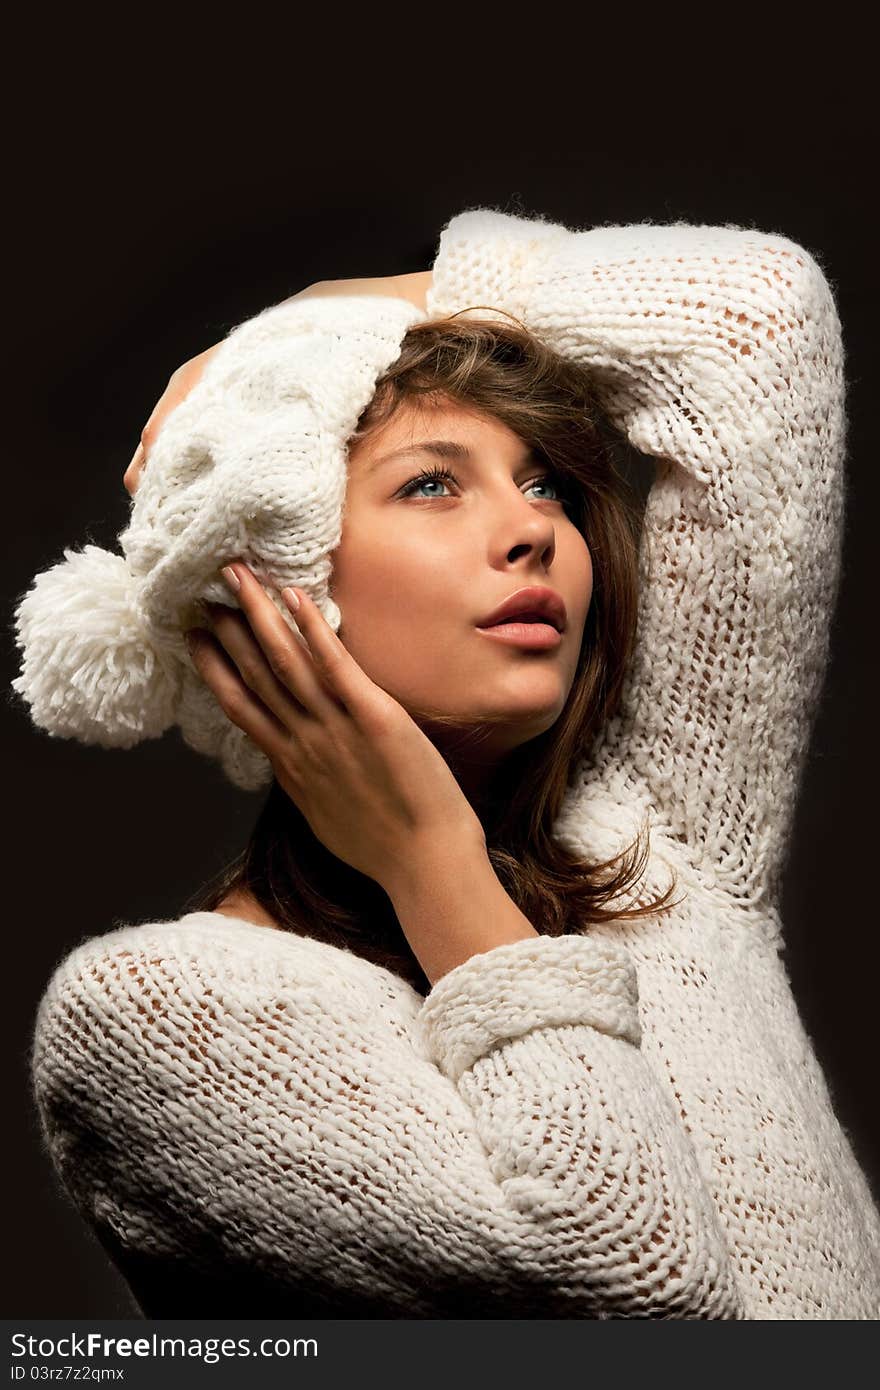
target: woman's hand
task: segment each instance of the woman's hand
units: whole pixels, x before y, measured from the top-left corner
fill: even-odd
[[[367,676],[306,594],[297,589],[301,607],[292,614],[305,641],[298,640],[248,567],[240,562],[231,567],[242,583],[237,595],[242,612],[213,605],[207,607],[216,640],[204,634],[191,649],[194,665],[229,719],[255,742],[271,763],[277,781],[305,817],[318,839],[337,857],[379,883],[391,896],[416,863],[441,850],[468,858],[486,846],[482,824],[442,756],[401,705]]]
[[[219,342],[183,364],[172,374],[165,391],[154,408],[141,434],[140,442],[123,476],[123,484],[131,496],[135,494],[152,446],[164,420],[186,397],[201,378],[207,363],[223,344]],[[317,282],[283,302],[288,303],[301,298],[334,295],[364,295],[375,294],[406,299],[425,310],[427,289],[432,281],[432,271],[423,271],[399,276],[350,279]]]
[[[148,452],[152,445],[165,418],[180,404],[199,381],[210,358],[218,351],[221,344],[217,344],[179,366],[172,375],[164,393],[158,402],[141,434],[140,442],[123,476],[123,483],[130,495],[134,495],[146,462]]]

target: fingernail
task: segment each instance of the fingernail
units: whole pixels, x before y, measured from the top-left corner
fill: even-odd
[[[290,609],[294,614],[300,609],[300,599],[293,588],[289,587],[282,590],[282,596]]]
[[[232,566],[226,566],[221,571],[223,576],[230,588],[237,592],[241,587],[240,581]]]

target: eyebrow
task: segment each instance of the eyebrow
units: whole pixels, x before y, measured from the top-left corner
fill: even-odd
[[[401,457],[427,453],[441,458],[455,460],[471,459],[473,453],[467,446],[457,441],[438,439],[425,441],[399,448],[372,461],[365,471],[365,475],[370,475],[383,464]],[[522,461],[529,462],[536,456],[533,448],[527,448]]]

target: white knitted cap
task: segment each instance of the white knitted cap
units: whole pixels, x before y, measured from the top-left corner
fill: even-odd
[[[108,747],[128,748],[177,724],[186,743],[201,754],[218,759],[230,780],[243,790],[258,790],[272,781],[271,763],[246,734],[231,723],[193,667],[182,633],[200,620],[196,605],[201,599],[238,606],[218,571],[227,563],[241,557],[265,584],[300,586],[309,594],[335,632],[342,616],[329,594],[330,554],[340,540],[347,475],[347,442],[381,375],[397,358],[406,330],[427,315],[413,303],[388,296],[332,296],[309,297],[272,307],[232,330],[189,395],[164,421],[135,494],[128,526],[118,537],[122,556],[88,544],[37,576],[15,611],[16,642],[23,654],[20,674],[11,687],[28,702],[32,722],[52,735]],[[274,590],[265,589],[293,631],[296,625]]]

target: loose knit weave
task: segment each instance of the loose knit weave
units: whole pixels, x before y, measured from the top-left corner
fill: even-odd
[[[39,1007],[33,1050],[34,1091],[53,1160],[72,1197],[128,1277],[146,1312],[184,1314],[200,1305],[231,1313],[254,1290],[266,1311],[332,1316],[860,1319],[880,1317],[880,1217],[797,1009],[783,961],[778,899],[781,869],[824,669],[839,575],[845,452],[843,353],[839,319],[828,281],[811,253],[783,236],[734,227],[632,225],[579,231],[482,209],[459,214],[442,232],[428,316],[486,304],[515,315],[555,349],[591,367],[607,414],[656,465],[641,541],[639,640],[620,711],[577,765],[555,831],[561,842],[596,860],[630,845],[645,813],[651,818],[651,859],[639,893],[654,895],[676,872],[682,904],[644,919],[592,926],[582,934],[516,942],[470,957],[419,996],[407,982],[343,949],[210,912],[126,927],[83,942],[58,966]]]

